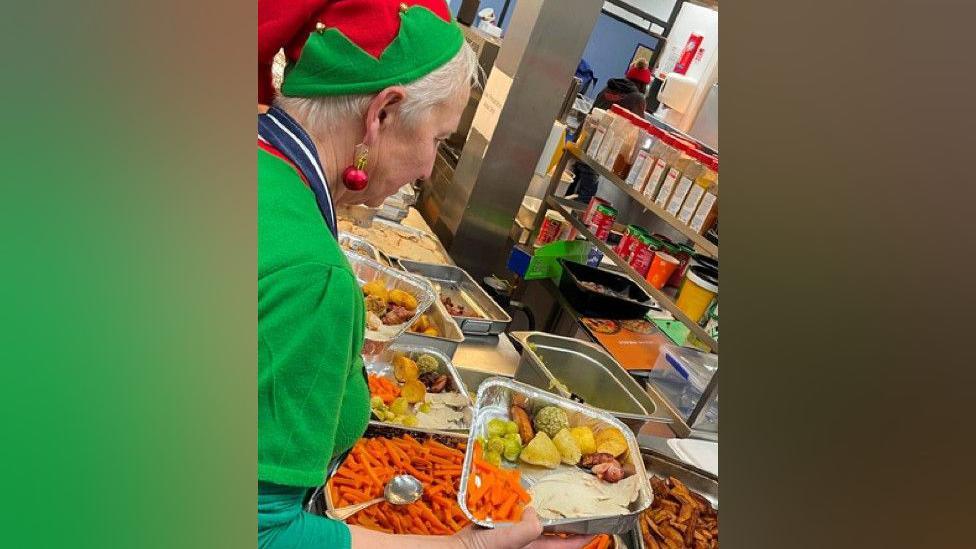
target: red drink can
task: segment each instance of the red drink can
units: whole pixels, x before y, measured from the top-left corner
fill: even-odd
[[[652,247],[652,240],[646,235],[640,235],[638,238],[631,255],[630,264],[642,277],[646,277],[655,253],[655,251]]]
[[[595,208],[588,226],[591,232],[593,232],[597,239],[602,241],[606,241],[609,235],[617,214],[616,210],[608,205],[604,204],[600,204]]]
[[[561,215],[557,211],[550,210],[546,214],[534,245],[537,247],[553,242],[561,231],[562,227]]]
[[[633,250],[633,246],[636,244],[638,235],[642,234],[646,234],[646,232],[642,227],[635,225],[628,225],[621,240],[615,250],[618,255],[623,259],[629,261]]]
[[[584,214],[582,220],[584,224],[588,226],[591,220],[597,206],[602,204],[605,205],[610,205],[609,201],[594,196],[592,197]]]

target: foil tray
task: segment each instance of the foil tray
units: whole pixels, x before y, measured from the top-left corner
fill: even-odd
[[[448,313],[445,307],[439,300],[436,300],[426,314],[442,335],[438,336],[427,335],[410,331],[409,329],[397,339],[397,343],[427,347],[435,349],[452,359],[459,345],[464,342],[465,337],[457,323]]]
[[[430,283],[423,279],[383,265],[378,262],[360,255],[355,252],[345,251],[346,256],[356,276],[358,284],[362,286],[376,279],[383,280],[388,289],[399,289],[407,292],[416,298],[418,305],[412,317],[400,325],[388,327],[382,332],[365,329],[365,340],[363,345],[362,354],[367,360],[381,354],[394,340],[402,335],[417,319],[422,314],[426,312],[436,299],[436,295]]]
[[[340,231],[337,239],[344,252],[353,252],[384,265],[388,265],[378,250],[372,243],[361,237]]]
[[[394,369],[391,363],[395,354],[402,353],[413,359],[422,354],[428,354],[436,358],[439,364],[438,372],[448,375],[450,392],[456,392],[462,395],[468,403],[465,410],[464,427],[455,428],[429,429],[425,431],[434,432],[460,432],[467,433],[473,416],[473,403],[467,388],[460,375],[449,358],[442,353],[432,348],[407,345],[396,343],[383,351],[380,355],[365,363],[367,373],[385,377],[395,382]],[[396,424],[379,421],[374,418],[369,423],[394,429],[413,430],[419,429]]]
[[[632,464],[639,478],[639,491],[637,499],[631,503],[628,513],[620,515],[551,519],[540,519],[546,532],[588,535],[607,534],[624,534],[636,527],[639,514],[651,505],[653,496],[636,437],[625,424],[608,413],[503,377],[487,378],[480,386],[477,394],[475,414],[468,439],[487,436],[487,423],[494,418],[511,419],[510,408],[512,395],[519,394],[528,397],[530,407],[534,408],[547,405],[558,406],[567,412],[571,426],[589,425],[595,432],[607,427],[614,427],[622,433],[628,443],[628,451],[621,464]],[[472,522],[481,526],[491,528],[496,525],[490,518],[483,521],[473,516],[467,508],[467,484],[472,471],[474,444],[468,444],[463,466],[458,501],[461,509]],[[522,474],[522,484],[527,490],[539,479],[551,473],[576,467],[561,464],[556,470],[536,467],[522,463],[510,464],[502,462],[518,469]]]
[[[396,428],[370,421],[368,426],[362,438],[372,438],[377,437],[396,438],[405,435],[409,435],[418,440],[425,440],[432,437],[439,442],[454,447],[467,441],[467,435],[459,433],[425,429],[400,427]],[[321,516],[327,516],[326,511],[337,511],[327,488],[327,484],[348,455],[348,450],[332,460],[327,468],[326,481],[320,486],[314,490],[305,506],[305,511]]]

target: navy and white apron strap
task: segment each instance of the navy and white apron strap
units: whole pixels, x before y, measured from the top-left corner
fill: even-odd
[[[333,203],[317,153],[314,143],[301,126],[285,112],[276,107],[271,107],[267,112],[258,116],[258,138],[275,148],[291,161],[302,173],[313,193],[322,216],[333,235],[337,237],[337,221]]]

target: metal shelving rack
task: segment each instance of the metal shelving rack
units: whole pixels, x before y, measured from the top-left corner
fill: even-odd
[[[646,197],[633,189],[627,183],[584,153],[573,150],[569,144],[561,156],[548,185],[543,203],[544,207],[537,213],[529,242],[534,241],[548,208],[558,212],[583,236],[597,248],[650,296],[682,323],[714,352],[718,353],[719,346],[717,341],[710,337],[706,331],[677,307],[671,297],[651,285],[606,243],[598,239],[580,219],[575,215],[575,211],[584,209],[581,205],[570,200],[555,197],[554,192],[571,157],[585,163],[602,176],[623,191],[632,199],[690,239],[698,250],[714,258],[718,258],[718,246],[693,231]]]

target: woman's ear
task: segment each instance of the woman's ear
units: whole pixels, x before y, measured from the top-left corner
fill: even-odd
[[[365,132],[363,141],[367,146],[376,142],[381,131],[394,125],[399,115],[399,106],[406,96],[406,90],[401,86],[392,86],[380,91],[370,102],[367,108],[365,119]]]

